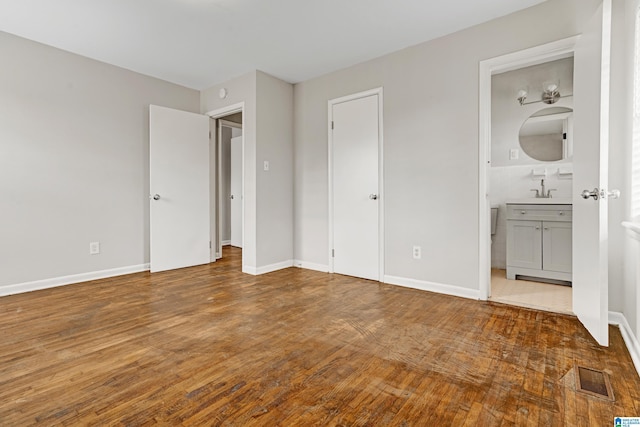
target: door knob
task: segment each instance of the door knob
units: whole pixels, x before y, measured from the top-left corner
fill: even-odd
[[[593,188],[595,189],[591,191],[585,190],[580,194],[584,199],[588,199],[588,198],[593,196],[594,200],[609,198],[614,199],[618,199],[620,196],[620,190],[614,190],[608,191],[604,189],[599,190],[598,188]]]
[[[370,194],[369,197],[369,199],[373,200],[377,200],[378,198],[379,197],[375,194]]]
[[[230,195],[229,197],[232,201],[234,199],[234,195]]]
[[[585,190],[581,193],[581,197],[584,199],[589,199],[589,197],[593,197],[594,200],[598,200],[600,197],[600,193],[598,189],[599,188],[594,188],[594,190],[590,191],[589,190]]]
[[[149,197],[152,198],[154,200],[160,200],[161,196],[159,194],[155,194],[155,195]]]

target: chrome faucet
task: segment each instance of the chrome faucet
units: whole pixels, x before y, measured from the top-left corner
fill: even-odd
[[[535,191],[535,197],[538,198],[552,198],[551,190],[552,191],[558,191],[555,189],[550,189],[546,190],[545,187],[544,179],[542,179],[540,185],[541,183],[541,189],[531,189],[531,191]]]

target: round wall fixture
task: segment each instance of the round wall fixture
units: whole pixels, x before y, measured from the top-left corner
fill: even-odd
[[[221,88],[219,91],[219,98],[221,99],[225,99],[227,97],[228,93],[227,89],[225,88]]]

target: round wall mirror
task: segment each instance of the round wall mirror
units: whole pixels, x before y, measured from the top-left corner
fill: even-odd
[[[531,115],[523,124],[519,133],[519,142],[522,149],[529,157],[541,161],[553,161],[566,160],[572,157],[573,148],[572,145],[572,117],[573,109],[565,107],[553,107],[540,110]]]

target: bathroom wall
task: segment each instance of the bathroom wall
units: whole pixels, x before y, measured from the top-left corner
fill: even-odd
[[[492,236],[491,259],[492,268],[506,268],[506,202],[510,199],[534,197],[533,189],[541,189],[541,178],[532,176],[533,169],[537,172],[541,169],[546,170],[545,189],[556,189],[552,193],[553,198],[572,198],[572,181],[570,176],[560,175],[559,170],[572,170],[571,159],[552,162],[539,161],[530,157],[521,149],[518,136],[520,128],[527,118],[541,109],[552,107],[539,101],[541,97],[543,83],[550,80],[558,82],[561,99],[552,106],[573,108],[573,57],[559,60],[498,74],[492,77],[492,135],[490,185],[489,189],[491,206],[499,208],[497,222],[496,233]],[[526,89],[529,94],[522,107],[516,99],[519,89]],[[510,150],[517,150],[518,159],[510,159]]]

